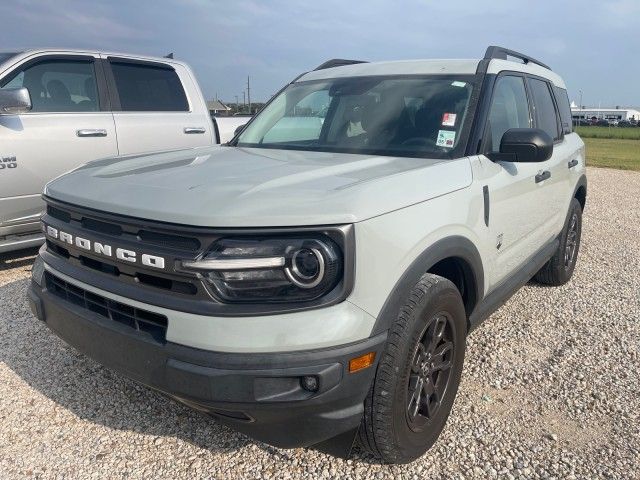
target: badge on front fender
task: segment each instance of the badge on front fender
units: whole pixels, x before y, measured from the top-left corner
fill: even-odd
[[[15,156],[6,156],[8,157],[4,157],[0,158],[0,171],[2,170],[13,169],[17,168],[17,157]]]

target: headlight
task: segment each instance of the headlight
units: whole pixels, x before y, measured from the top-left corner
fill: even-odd
[[[273,238],[240,237],[219,239],[203,258],[193,261],[183,261],[182,266],[185,270],[197,271],[220,300],[227,303],[264,303],[307,302],[315,300],[331,292],[343,280],[344,270],[344,255],[339,245],[327,235],[316,234],[307,236],[285,236]]]

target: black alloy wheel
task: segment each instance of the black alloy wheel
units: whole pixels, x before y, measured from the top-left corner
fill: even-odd
[[[427,324],[415,349],[408,378],[407,395],[407,407],[406,416],[409,427],[415,432],[421,432],[437,414],[449,386],[455,349],[452,320],[450,316],[445,311],[432,317]]]

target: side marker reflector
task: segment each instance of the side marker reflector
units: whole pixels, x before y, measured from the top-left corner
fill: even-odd
[[[373,365],[375,358],[377,352],[370,352],[365,354],[358,357],[354,358],[349,361],[349,373],[353,373],[364,369],[369,367],[369,366]]]

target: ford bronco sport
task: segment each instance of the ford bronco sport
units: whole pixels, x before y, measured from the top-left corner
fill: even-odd
[[[546,285],[562,285],[571,278],[577,260],[586,195],[584,144],[573,130],[564,81],[547,66],[523,54],[490,46],[483,59],[384,62],[330,61],[292,81],[227,145],[91,162],[47,184],[43,195],[48,207],[41,223],[47,239],[35,263],[28,296],[34,314],[65,341],[110,368],[210,415],[261,441],[283,448],[310,446],[338,455],[347,455],[357,435],[363,447],[386,462],[401,463],[419,458],[436,440],[450,412],[461,376],[467,334],[532,277]]]

